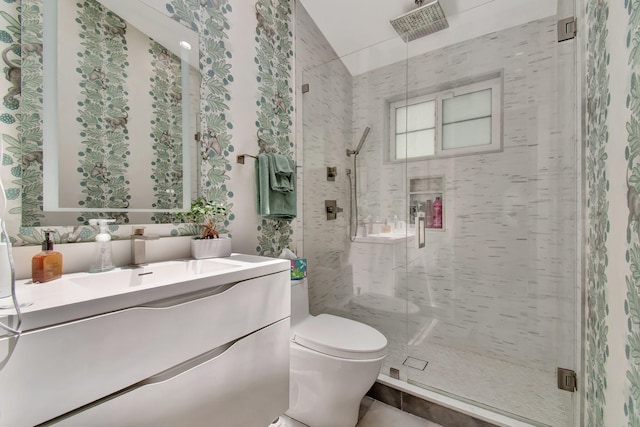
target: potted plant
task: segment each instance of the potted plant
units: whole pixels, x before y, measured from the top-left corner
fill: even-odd
[[[178,214],[178,219],[199,226],[200,236],[191,240],[191,254],[193,258],[198,259],[218,257],[225,257],[231,255],[231,239],[227,237],[220,237],[218,228],[227,218],[229,214],[228,209],[224,206],[215,203],[208,200],[204,197],[199,197],[193,200],[189,211]]]

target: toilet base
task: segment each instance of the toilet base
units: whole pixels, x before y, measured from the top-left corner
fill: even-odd
[[[290,398],[290,406],[286,415],[310,426],[317,427],[353,427],[357,424],[360,404],[361,400],[375,381],[380,371],[384,357],[366,360],[343,359],[319,353],[301,346],[295,343],[291,343]]]
[[[282,417],[278,417],[276,420],[271,423],[268,427],[280,427],[284,424],[283,423]]]

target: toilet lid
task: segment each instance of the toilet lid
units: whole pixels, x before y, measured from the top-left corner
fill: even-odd
[[[387,344],[387,340],[385,336],[375,329],[365,324],[341,317],[325,314],[321,314],[317,316],[310,316],[292,330],[291,340],[304,347],[329,355],[342,358],[363,360],[368,359],[373,359],[385,356],[385,351]]]

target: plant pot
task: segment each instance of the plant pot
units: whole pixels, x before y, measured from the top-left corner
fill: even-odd
[[[231,239],[228,237],[219,237],[221,238],[209,239],[191,239],[191,252],[192,258],[197,259],[224,257],[230,256],[231,252]]]

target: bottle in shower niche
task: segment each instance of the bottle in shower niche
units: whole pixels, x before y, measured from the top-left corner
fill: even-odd
[[[425,227],[428,228],[434,228],[434,224],[433,205],[433,201],[429,199],[426,202],[425,223]]]
[[[435,201],[433,203],[433,228],[436,228],[441,229],[442,227],[442,202],[440,197],[436,197]]]
[[[45,240],[42,244],[42,251],[34,256],[32,259],[32,279],[34,283],[44,283],[61,277],[63,266],[62,254],[54,250],[54,245],[50,237],[50,232],[45,232]]]

